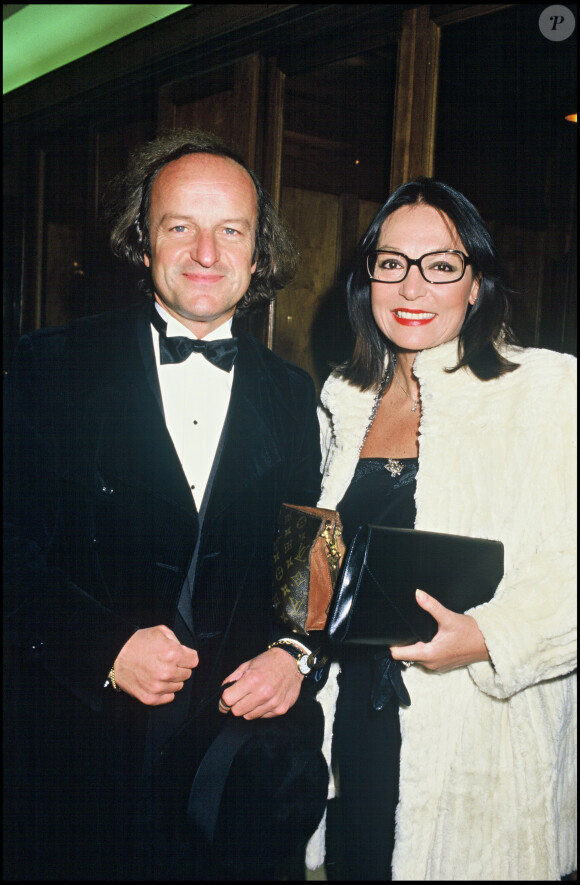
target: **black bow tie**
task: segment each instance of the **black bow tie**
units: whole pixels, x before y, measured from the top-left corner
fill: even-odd
[[[231,371],[237,355],[238,345],[236,338],[227,338],[208,342],[180,336],[166,336],[166,325],[153,304],[151,322],[159,333],[160,359],[161,364],[184,362],[194,351],[200,353],[215,366],[227,372]]]

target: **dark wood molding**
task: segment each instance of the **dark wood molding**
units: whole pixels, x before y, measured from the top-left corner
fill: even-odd
[[[285,75],[279,69],[275,58],[270,58],[267,63],[266,76],[266,90],[263,155],[262,166],[262,181],[276,207],[280,205],[282,156],[284,121],[284,103]],[[271,301],[267,311],[265,340],[268,347],[273,350],[275,327],[275,301]]]
[[[497,12],[515,5],[516,4],[433,4],[431,7],[431,19],[440,27],[468,20],[469,19]]]
[[[435,141],[435,119],[439,55],[440,29],[431,19],[429,5],[423,5],[403,13],[403,30],[399,48],[399,57],[395,103],[391,173],[391,191],[405,181],[420,175],[432,176],[433,172]]]

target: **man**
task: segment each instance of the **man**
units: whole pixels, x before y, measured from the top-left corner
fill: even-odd
[[[7,879],[205,878],[211,874],[203,848],[186,820],[187,795],[202,756],[229,717],[270,718],[285,714],[299,698],[304,677],[296,666],[301,650],[289,642],[267,647],[282,637],[271,625],[272,547],[281,503],[315,504],[319,493],[319,447],[313,385],[306,373],[280,359],[242,331],[233,340],[230,325],[235,314],[270,299],[287,279],[294,255],[262,186],[232,151],[212,136],[196,132],[160,138],[137,154],[118,198],[112,241],[114,250],[144,268],[153,301],[28,335],[19,344],[9,390],[7,592],[6,775]]]

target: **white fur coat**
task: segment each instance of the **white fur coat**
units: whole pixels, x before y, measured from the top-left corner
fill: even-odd
[[[416,528],[501,540],[505,548],[505,574],[492,601],[470,611],[482,632],[492,659],[440,675],[415,665],[404,676],[413,704],[401,709],[402,751],[393,871],[395,880],[555,880],[576,869],[576,359],[536,348],[507,353],[521,368],[496,380],[481,383],[468,369],[449,374],[442,370],[457,361],[455,342],[419,354],[415,364],[422,404],[416,496]],[[320,411],[324,476],[320,506],[334,508],[351,482],[372,408],[374,392],[361,393],[334,372],[324,386]],[[320,698],[331,720],[336,689],[334,664],[332,678]],[[307,861],[312,868],[322,862],[318,833],[309,846]]]

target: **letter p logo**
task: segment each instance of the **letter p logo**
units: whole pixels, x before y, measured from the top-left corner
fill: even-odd
[[[554,5],[545,8],[542,12],[539,18],[539,28],[543,36],[552,41],[562,41],[571,36],[575,29],[575,17],[571,10],[567,7],[559,5]]]

